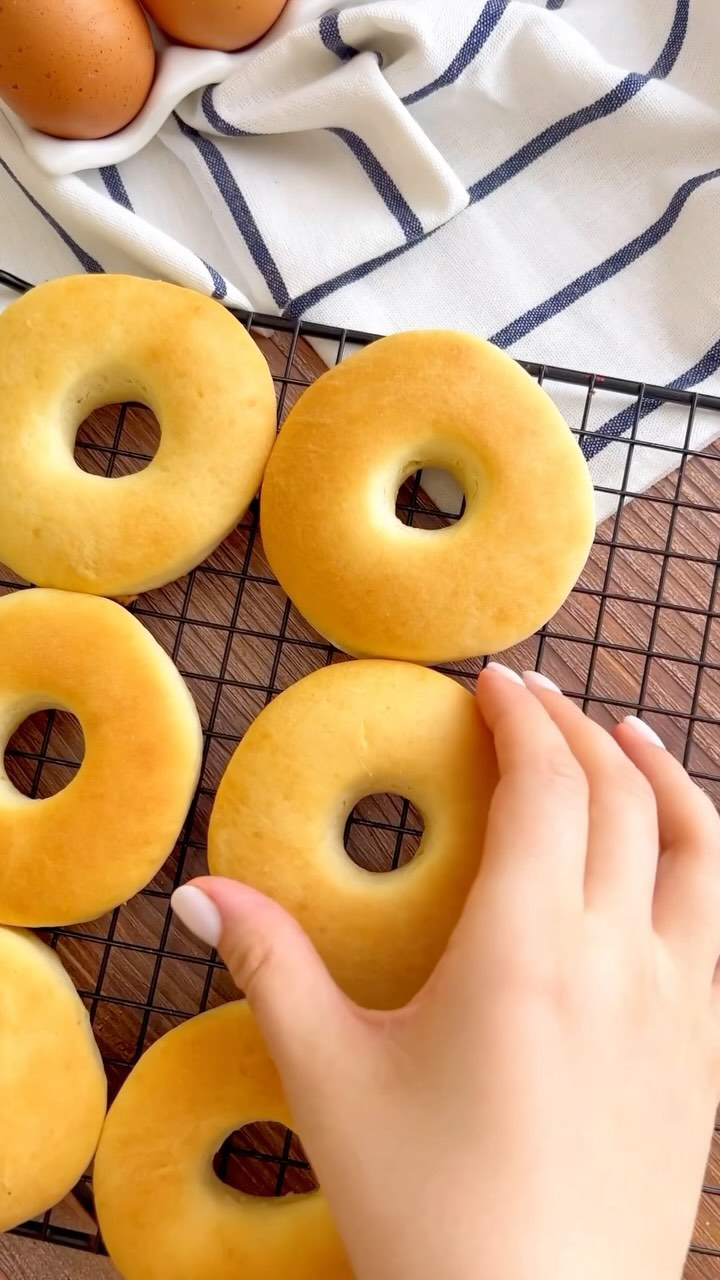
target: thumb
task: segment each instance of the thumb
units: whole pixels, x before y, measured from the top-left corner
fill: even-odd
[[[220,877],[202,877],[176,890],[171,898],[172,909],[188,929],[204,942],[217,949],[239,989],[245,993],[288,1092],[302,1104],[297,1094],[318,1075],[327,1076],[329,1055],[335,1047],[339,1048],[355,1023],[355,1007],[333,982],[317,951],[297,921],[276,902],[240,882]]]

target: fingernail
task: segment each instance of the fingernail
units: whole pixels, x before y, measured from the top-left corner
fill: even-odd
[[[632,714],[624,718],[624,724],[628,726],[647,742],[665,750],[665,744],[657,733],[645,722]]]
[[[522,685],[524,680],[514,671],[505,665],[495,662],[489,662],[486,669],[492,671],[497,674],[501,675],[515,683]]]
[[[543,674],[532,670],[523,673],[523,678],[526,684],[532,685],[556,693],[561,693],[559,686]]]
[[[203,891],[192,885],[185,885],[175,890],[171,898],[171,906],[173,911],[190,932],[211,948],[216,949],[220,942],[222,931],[222,921],[218,908]]]

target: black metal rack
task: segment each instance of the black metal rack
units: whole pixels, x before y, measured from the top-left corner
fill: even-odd
[[[504,657],[512,665],[546,671],[601,722],[629,713],[644,715],[716,801],[720,802],[720,498],[720,447],[693,445],[700,412],[720,412],[720,398],[533,363],[524,367],[551,392],[562,391],[562,409],[589,456],[604,439],[601,424],[621,411],[626,429],[612,437],[611,449],[624,451],[619,485],[596,483],[612,510],[600,528],[589,564],[565,607],[540,633]],[[265,562],[259,537],[256,503],[220,551],[185,578],[130,605],[175,660],[197,700],[205,733],[204,771],[178,846],[159,876],[132,904],[91,925],[55,931],[47,936],[66,964],[88,1006],[114,1093],[146,1046],[176,1023],[234,995],[220,963],[191,942],[171,917],[168,900],[174,887],[203,869],[205,839],[212,798],[224,766],[251,718],[281,689],[313,668],[344,659],[309,629],[283,595]],[[279,422],[312,376],[301,356],[300,339],[320,342],[339,361],[348,348],[372,342],[372,335],[312,323],[238,312],[237,317],[273,355]],[[215,1163],[219,1174],[251,1189],[260,1183],[270,1195],[307,1188],[307,1165],[294,1137],[267,1128],[229,1140]],[[345,837],[350,854],[366,866],[388,870],[414,854],[422,823],[405,800],[365,801],[350,817]],[[33,718],[26,738],[8,748],[8,770],[28,794],[39,796],[71,777],[83,751],[71,728],[51,712]],[[108,426],[84,429],[76,448],[88,469],[110,477],[145,464],[153,453],[148,421],[123,405]],[[97,1230],[69,1226],[52,1211],[18,1229],[21,1235],[93,1251],[103,1248]],[[458,517],[432,505],[415,475],[397,497],[399,519],[434,528]],[[704,1205],[715,1226],[693,1245],[720,1272],[720,1186],[706,1185]],[[645,493],[634,489],[634,467],[641,450],[664,451],[667,475]],[[651,406],[676,414],[671,438],[652,430]],[[481,664],[468,662],[440,669],[470,685]],[[22,587],[10,573],[0,571],[0,593]],[[20,292],[30,286],[0,271],[0,284]],[[93,1213],[88,1180],[77,1191],[79,1203]]]

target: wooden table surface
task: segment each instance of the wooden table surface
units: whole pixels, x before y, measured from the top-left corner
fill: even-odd
[[[118,1280],[118,1273],[108,1260],[32,1241],[4,1235],[0,1240],[0,1280]]]
[[[619,522],[607,521],[577,590],[560,612],[539,651],[537,638],[519,647],[509,658],[519,669],[541,660],[542,669],[569,691],[583,692],[591,686],[590,714],[607,725],[637,704],[639,695],[650,710],[647,719],[661,731],[670,749],[682,757],[689,715],[697,717],[689,763],[701,775],[716,804],[720,801],[720,747],[716,723],[720,712],[720,622],[708,624],[700,605],[720,613],[713,563],[720,529],[720,450],[683,466],[681,493],[677,474],[667,477],[651,492],[652,501],[641,500],[626,507]],[[103,1280],[116,1274],[106,1260],[7,1236],[0,1238],[0,1280]],[[217,632],[188,624],[178,661],[205,717]],[[316,636],[295,614],[289,623],[296,648],[288,644],[279,681],[283,687],[320,663]],[[89,942],[103,942],[109,923],[98,921],[96,938],[62,938],[61,954],[80,990],[92,990],[98,969]],[[95,1030],[104,1052],[115,1059],[132,1043],[137,1030],[128,1013],[116,1005],[98,1007]],[[156,939],[166,902],[143,895],[123,909],[116,937]],[[177,641],[178,584],[152,595],[141,618],[168,649]],[[112,991],[144,1000],[151,957],[132,951],[113,956]],[[181,963],[161,974],[162,1001],[167,1007],[192,1010],[197,994],[197,970]],[[239,680],[234,699],[212,724],[237,736],[262,704],[245,693]],[[695,1239],[702,1245],[720,1247],[720,1195],[706,1194],[702,1198]],[[269,589],[253,594],[254,626],[276,634],[282,605]],[[695,1253],[688,1261],[685,1280],[720,1280],[720,1259]],[[301,344],[293,352],[293,373],[299,383],[323,368],[315,352]],[[275,372],[284,373],[289,341],[265,336],[261,342]],[[212,558],[217,573],[222,576],[244,548],[242,531]],[[82,438],[107,443],[108,429],[100,410]],[[214,975],[211,1003],[232,997],[232,987],[225,974]],[[251,673],[263,659],[259,640],[237,660]],[[720,1145],[716,1137],[708,1172],[708,1185],[720,1185]],[[383,856],[369,828],[362,856],[370,867]],[[194,960],[202,953],[185,937],[173,933],[172,946]],[[250,560],[259,581],[270,572],[258,545]],[[78,752],[70,728],[69,737],[54,744],[53,755]],[[15,781],[26,786],[32,761],[17,759]],[[198,599],[210,618],[215,607],[199,576]],[[64,1209],[69,1221],[82,1221],[85,1210],[72,1201]],[[187,873],[203,869],[202,854],[190,851]],[[214,761],[208,785],[216,786],[226,757]],[[647,604],[660,590],[667,605],[658,615]],[[700,649],[710,669],[700,686],[697,680]],[[173,1023],[158,1015],[150,1039]],[[677,496],[697,508],[677,514]],[[206,805],[200,816],[199,851],[207,819]],[[671,544],[684,550],[674,559],[662,554]],[[648,664],[642,650],[651,647],[660,657]],[[166,872],[158,881],[166,895],[171,883]],[[300,389],[290,383],[287,393],[290,405]],[[143,420],[134,447],[142,447]],[[621,552],[607,547],[610,541],[621,544]],[[227,601],[217,606],[226,618]]]

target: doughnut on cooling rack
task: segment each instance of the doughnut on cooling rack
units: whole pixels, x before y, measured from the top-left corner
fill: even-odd
[[[541,632],[503,657],[512,667],[542,669],[603,724],[629,713],[642,714],[719,804],[720,798],[720,441],[696,452],[691,447],[691,431],[699,413],[720,413],[720,399],[532,363],[526,368],[552,395],[588,453],[597,450],[591,432],[623,411],[626,431],[608,447],[620,452],[623,480],[616,486],[596,484],[602,519],[587,567],[565,605]],[[139,597],[130,607],[175,661],[195,697],[205,732],[204,770],[185,828],[171,857],[148,888],[126,906],[91,924],[44,934],[66,966],[91,1016],[114,1096],[143,1049],[191,1015],[225,1002],[235,994],[228,976],[172,919],[168,902],[174,886],[205,869],[205,846],[212,799],[229,758],[251,720],[276,693],[320,666],[347,660],[310,630],[273,579],[260,543],[256,502],[242,523],[208,561],[179,582]],[[369,334],[265,316],[237,314],[265,353],[274,375],[280,422],[301,393],[325,368],[311,341],[330,363],[372,340]],[[271,1125],[253,1125],[229,1138],[215,1159],[217,1176],[246,1192],[267,1195],[301,1192],[315,1186],[296,1137]],[[28,795],[43,797],[67,784],[83,755],[77,723],[62,713],[42,712],[25,722],[11,739],[5,761],[10,778]],[[86,470],[113,478],[139,468],[152,456],[158,440],[153,415],[141,406],[115,406],[96,411],[80,429],[75,457]],[[362,800],[347,822],[346,845],[350,858],[380,874],[413,858],[423,821],[403,797],[379,796]],[[84,1179],[68,1202],[18,1229],[21,1235],[93,1252],[103,1249],[93,1214],[89,1180]],[[715,1141],[686,1277],[720,1276],[720,1141]],[[418,474],[405,482],[398,496],[398,518],[424,529],[442,528],[458,516],[432,502]],[[668,476],[642,495],[633,489],[633,469],[644,449],[664,449]],[[651,408],[656,402],[676,427],[677,448],[653,439]],[[441,669],[470,687],[480,663],[468,661]],[[0,595],[18,589],[18,581],[0,565]],[[0,285],[24,287],[0,272]]]

